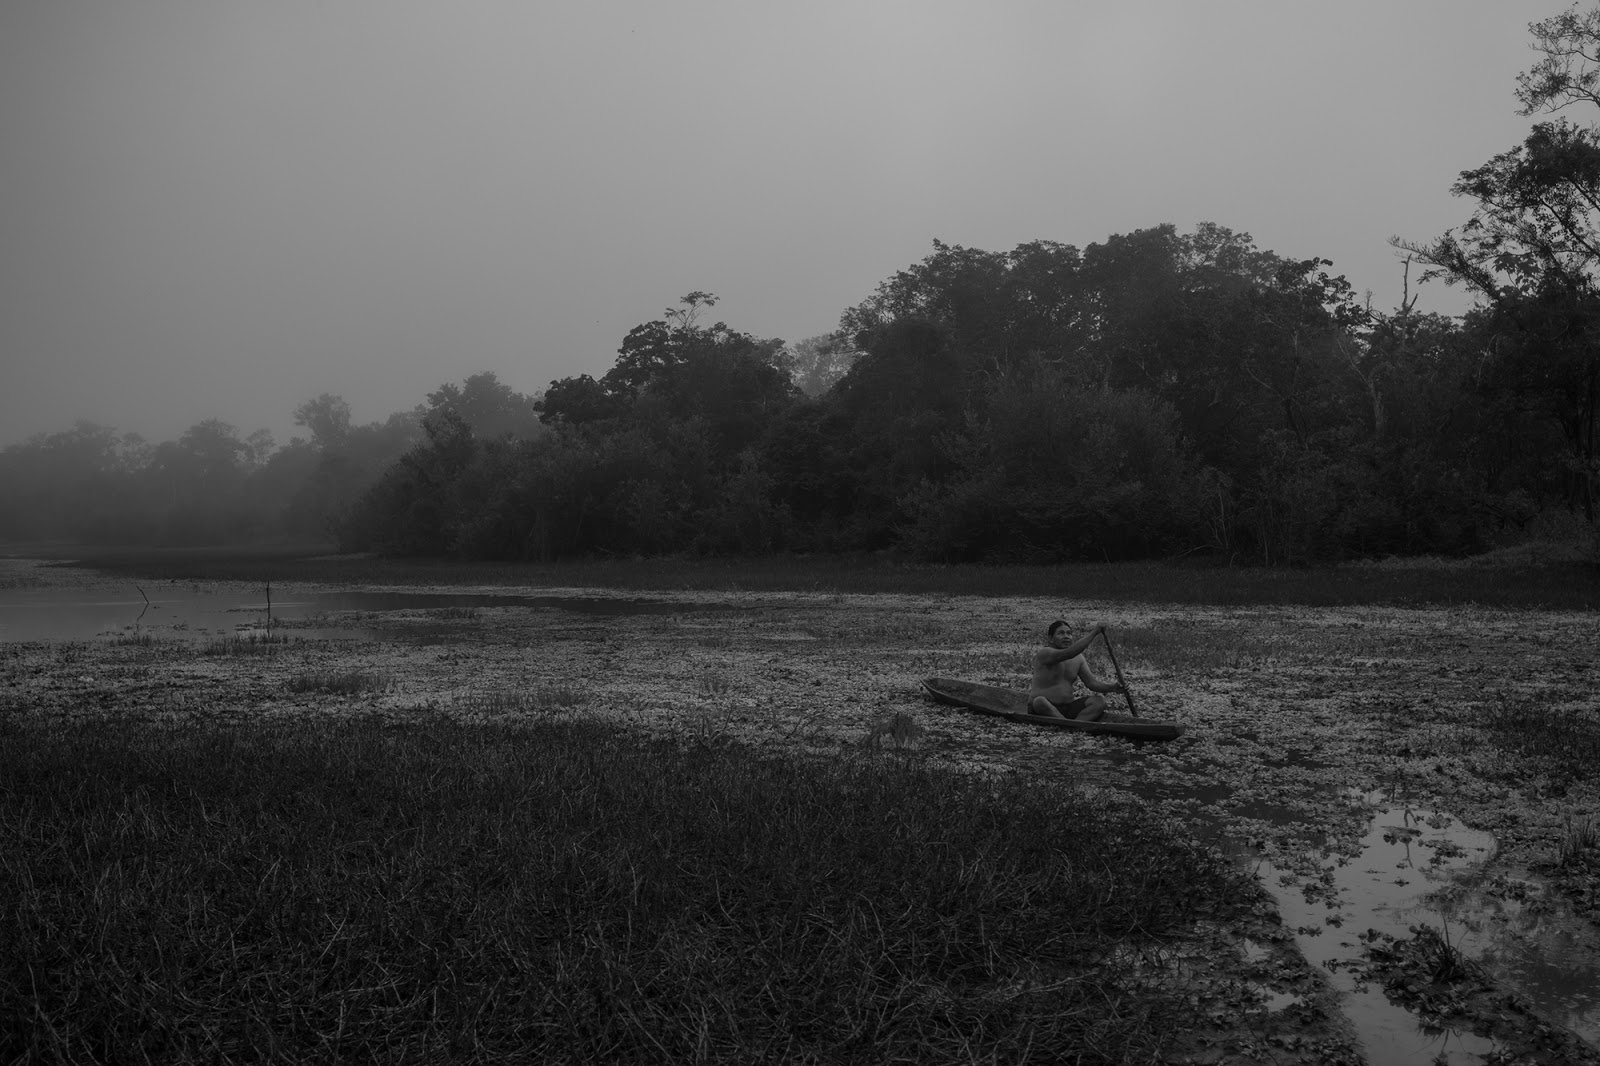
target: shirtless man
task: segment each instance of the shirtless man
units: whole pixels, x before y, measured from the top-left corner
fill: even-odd
[[[1104,632],[1105,625],[1096,626],[1088,635],[1073,640],[1069,625],[1059,619],[1048,626],[1046,646],[1034,654],[1033,678],[1029,693],[1029,714],[1058,718],[1074,718],[1081,721],[1098,721],[1104,714],[1107,706],[1103,694],[1122,691],[1120,685],[1099,680],[1089,669],[1083,654],[1094,638]],[[1074,697],[1074,685],[1080,681],[1092,694]]]

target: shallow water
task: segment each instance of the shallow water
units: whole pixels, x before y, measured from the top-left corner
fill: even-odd
[[[0,589],[0,641],[84,640],[143,631],[166,637],[203,636],[261,630],[269,620],[267,588],[239,594],[197,590],[192,586],[154,585],[142,589],[130,583],[127,587]],[[610,617],[682,613],[712,609],[722,605],[676,601],[597,597],[502,595],[471,593],[365,592],[340,591],[298,595],[291,599],[272,596],[269,615],[274,623],[293,623],[337,612],[384,613],[402,611],[515,607]],[[358,626],[318,627],[318,637],[370,637],[374,631]],[[434,629],[432,638],[444,641],[460,633],[460,626]]]
[[[1396,801],[1383,792],[1343,792],[1312,785],[1304,793],[1264,796],[1213,778],[1149,775],[1134,759],[1113,773],[1117,786],[1144,799],[1182,806],[1194,831],[1258,873],[1306,960],[1326,969],[1364,1043],[1372,1066],[1401,1066],[1421,1062],[1480,1064],[1496,1045],[1492,1041],[1452,1029],[1423,1031],[1420,1017],[1386,998],[1381,987],[1360,982],[1351,969],[1362,960],[1362,939],[1376,933],[1408,939],[1414,926],[1431,925],[1489,973],[1496,986],[1524,997],[1541,1017],[1566,1027],[1591,1044],[1600,1044],[1600,932],[1534,878],[1487,875],[1485,867],[1497,852],[1493,835],[1468,828],[1449,814]],[[1324,852],[1328,842],[1320,832],[1300,832],[1301,843],[1279,868],[1238,835],[1249,821],[1301,830],[1316,819],[1311,810],[1340,799],[1367,809],[1367,825],[1355,855]],[[1286,754],[1271,763],[1309,772],[1328,765],[1304,754]]]
[[[1374,813],[1357,855],[1330,859],[1313,875],[1284,872],[1265,860],[1258,871],[1307,960],[1325,967],[1363,1041],[1372,1066],[1401,1066],[1418,1062],[1481,1063],[1494,1048],[1495,1042],[1453,1029],[1424,1031],[1418,1016],[1389,1001],[1379,986],[1361,981],[1351,970],[1361,960],[1363,939],[1377,933],[1408,939],[1414,926],[1431,925],[1490,973],[1497,986],[1521,994],[1541,1016],[1567,1027],[1591,1044],[1600,1039],[1600,947],[1594,930],[1532,882],[1485,877],[1484,867],[1496,850],[1492,835],[1468,828],[1447,814],[1391,802],[1380,794],[1368,794]]]

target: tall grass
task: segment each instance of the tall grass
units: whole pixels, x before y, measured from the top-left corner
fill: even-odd
[[[1129,947],[1190,921],[1199,899],[1232,900],[1239,875],[1140,817],[1098,808],[1041,781],[1008,788],[932,773],[908,761],[817,765],[762,759],[742,749],[643,740],[594,723],[548,721],[524,729],[431,720],[398,726],[350,720],[175,733],[108,723],[8,730],[0,755],[0,1062],[224,1061],[234,1059],[575,1062],[1154,1062],[1194,1011]]]
[[[1582,867],[1600,851],[1600,828],[1590,814],[1575,818],[1569,813],[1566,818],[1563,833],[1559,845],[1557,865],[1561,867]]]
[[[266,632],[229,635],[207,641],[200,649],[202,655],[227,657],[242,656],[274,656],[285,650],[294,639],[281,633]]]

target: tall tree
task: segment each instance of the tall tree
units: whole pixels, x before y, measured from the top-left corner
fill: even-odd
[[[626,413],[636,420],[701,421],[710,435],[719,463],[728,464],[761,436],[767,423],[780,415],[799,396],[784,362],[782,340],[757,338],[717,322],[709,327],[698,324],[702,315],[718,301],[713,294],[697,290],[681,298],[679,308],[668,308],[661,318],[634,327],[624,339],[613,367],[598,381],[585,375],[552,382],[539,404],[542,420],[572,425],[602,422]]]
[[[447,411],[457,415],[480,440],[508,436],[526,439],[538,436],[541,432],[538,404],[535,398],[519,393],[500,381],[494,372],[483,372],[467,377],[459,387],[447,382],[428,395],[428,404],[417,411],[420,420]]]
[[[1464,284],[1488,305],[1500,342],[1492,347],[1491,383],[1524,399],[1530,412],[1559,426],[1568,503],[1580,504],[1590,522],[1597,520],[1597,494],[1600,490],[1600,354],[1600,131],[1564,119],[1536,124],[1522,144],[1461,175],[1451,191],[1477,202],[1471,219],[1427,245],[1395,241],[1430,266],[1424,276]],[[1572,11],[1529,25],[1540,60],[1519,78],[1517,94],[1524,114],[1557,111],[1576,104],[1600,105],[1600,7],[1587,12]]]
[[[1581,13],[1575,5],[1566,12],[1528,25],[1536,49],[1543,56],[1530,70],[1519,75],[1517,96],[1523,107],[1521,113],[1527,115],[1539,111],[1554,112],[1574,103],[1586,102],[1600,107],[1600,7]]]
[[[338,450],[345,442],[351,429],[351,409],[349,403],[339,396],[323,392],[315,398],[299,405],[294,412],[294,424],[304,427],[311,433],[313,446],[324,453]]]

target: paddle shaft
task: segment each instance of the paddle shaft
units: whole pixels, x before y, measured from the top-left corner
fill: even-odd
[[[1119,684],[1127,700],[1131,714],[1135,717],[1139,716],[1132,697],[1123,677],[1122,673],[1107,633],[1102,629],[1100,635],[1104,641],[1118,679]]]

